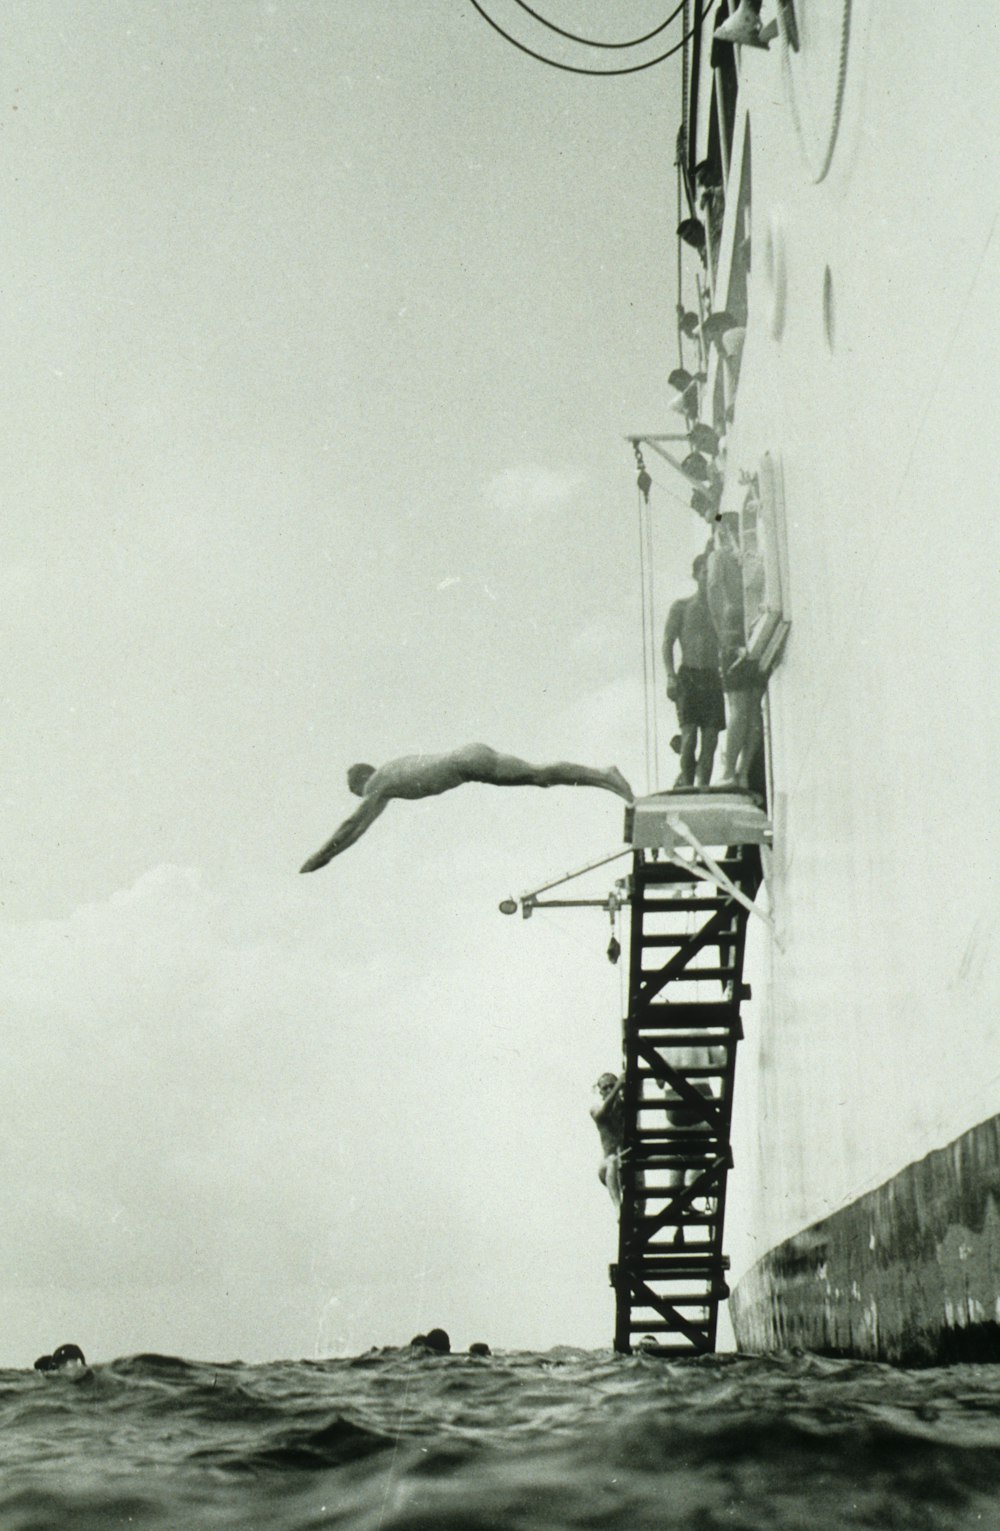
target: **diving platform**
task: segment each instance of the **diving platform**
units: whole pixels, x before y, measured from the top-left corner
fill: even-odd
[[[626,839],[632,848],[632,870],[623,887],[631,913],[628,1011],[623,1023],[624,1073],[619,1248],[609,1276],[616,1295],[615,1349],[675,1357],[710,1353],[715,1350],[719,1304],[729,1296],[723,1240],[737,1046],[742,1037],[741,1004],[750,993],[742,978],[746,928],[761,879],[761,849],[770,842],[770,824],[760,802],[749,793],[708,790],[663,792],[637,801],[627,812]]]
[[[639,799],[627,810],[625,839],[638,849],[661,849],[671,851],[691,844],[691,834],[704,846],[720,846],[734,844],[770,844],[771,824],[756,797],[748,792],[721,788],[695,789],[680,788]],[[685,825],[690,832],[686,837],[677,825]]]

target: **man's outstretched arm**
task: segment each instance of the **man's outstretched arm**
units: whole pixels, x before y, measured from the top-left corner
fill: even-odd
[[[362,800],[359,806],[338,828],[329,841],[303,864],[300,871],[306,873],[318,870],[357,841],[381,813],[387,804],[388,798],[373,796]]]

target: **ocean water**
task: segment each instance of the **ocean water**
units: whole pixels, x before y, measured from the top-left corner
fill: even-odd
[[[712,1531],[716,1528],[931,1528],[1000,1527],[1000,1367],[960,1367],[919,1372],[791,1354],[762,1358],[722,1356],[681,1363],[561,1349],[544,1354],[503,1353],[484,1359],[391,1351],[332,1361],[216,1365],[145,1354],[97,1366],[79,1375],[0,1371],[0,1531],[107,1531],[118,1527],[290,1531],[335,1527],[356,1531],[548,1531],[564,1527]]]

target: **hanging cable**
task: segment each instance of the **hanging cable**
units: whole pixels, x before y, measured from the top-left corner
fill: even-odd
[[[651,479],[646,469],[640,445],[636,439],[632,443],[637,469],[637,501],[639,544],[643,673],[646,784],[647,792],[651,791],[652,771],[651,726],[651,684],[655,683],[655,671],[652,665],[649,640],[650,630],[650,618],[648,610],[648,594],[650,588],[646,565],[647,534],[644,516],[648,511],[648,498]]]
[[[652,517],[647,496],[644,512],[646,544],[646,565],[648,584],[647,610],[649,627],[649,644],[652,691],[652,737],[653,789],[657,789],[659,781],[658,731],[658,701],[659,683],[657,663],[657,648],[655,618],[655,567],[653,549]]]
[[[677,299],[679,307],[683,305],[683,274],[682,243],[679,238],[676,242],[676,267]],[[676,163],[676,189],[677,221],[679,226],[682,216],[682,175],[680,159]],[[685,358],[681,331],[678,325],[678,364],[683,367]]]
[[[685,0],[681,0],[665,21],[653,30],[639,37],[624,42],[603,42],[579,36],[563,29],[542,16],[528,5],[525,0],[514,0],[517,5],[548,29],[568,39],[591,47],[605,49],[624,49],[639,45],[653,38],[666,29],[684,8]]]
[[[656,66],[674,55],[683,48],[698,29],[701,22],[696,23],[675,45],[660,55],[642,64],[615,69],[597,70],[563,63],[549,58],[522,44],[508,33],[483,9],[478,0],[469,0],[473,7],[487,24],[508,42],[520,51],[540,62],[556,69],[581,75],[610,77],[633,74]],[[703,23],[718,0],[711,0],[711,4],[700,19]]]
[[[627,1007],[625,993],[625,970],[628,964],[619,962],[617,966],[619,995],[619,1013],[623,1029],[624,1029],[627,1013]],[[621,933],[620,917],[616,934],[620,937]]]
[[[645,543],[643,521],[643,502],[640,490],[638,502],[638,518],[641,606],[641,631],[643,674],[644,721],[644,738],[646,781],[647,795],[651,789],[650,712],[650,691],[648,641],[648,626],[646,606],[647,586],[645,567]]]

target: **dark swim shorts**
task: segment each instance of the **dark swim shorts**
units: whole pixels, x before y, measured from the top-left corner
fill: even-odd
[[[723,650],[720,664],[722,689],[726,692],[761,691],[765,690],[763,677],[756,661],[747,655],[746,651],[741,648]]]
[[[722,730],[726,725],[722,686],[717,670],[689,667],[681,664],[677,674],[677,690],[676,705],[680,727],[693,726],[700,728]]]

